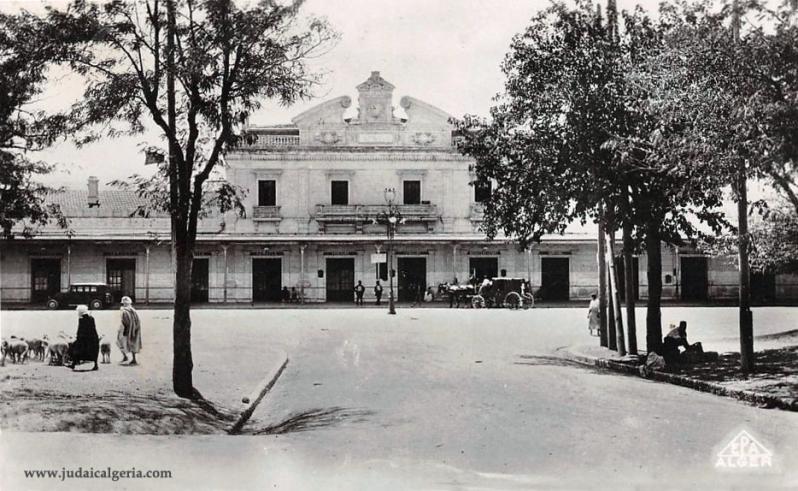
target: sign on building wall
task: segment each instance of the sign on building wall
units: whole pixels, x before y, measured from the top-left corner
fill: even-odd
[[[385,263],[387,262],[387,255],[384,253],[372,253],[371,256],[371,262],[372,264]]]

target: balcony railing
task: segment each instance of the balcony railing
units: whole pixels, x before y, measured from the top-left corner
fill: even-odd
[[[280,206],[254,206],[253,208],[252,217],[254,221],[281,221],[280,210]]]
[[[285,147],[289,147],[298,146],[300,143],[300,139],[299,135],[282,135],[260,134],[249,134],[243,146],[251,148],[262,148]]]
[[[387,205],[328,205],[318,204],[316,208],[315,220],[322,226],[322,230],[327,223],[355,224],[358,230],[361,230],[363,224],[375,221],[380,213],[384,213],[387,209]],[[413,205],[395,205],[405,223],[426,223],[429,231],[433,224],[441,219],[436,204],[415,204]]]

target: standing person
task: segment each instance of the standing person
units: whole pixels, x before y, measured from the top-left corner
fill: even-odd
[[[128,365],[137,365],[136,355],[141,349],[141,328],[139,316],[136,311],[132,306],[132,299],[127,296],[122,297],[121,318],[121,322],[117,339],[117,344],[123,355],[122,364],[128,361],[127,354],[130,354],[132,358]]]
[[[376,299],[376,305],[380,305],[383,292],[383,288],[381,285],[379,280],[377,280],[374,288],[374,292]]]
[[[591,300],[588,309],[588,313],[587,317],[589,322],[588,327],[590,335],[598,335],[600,328],[600,306],[599,301],[596,294],[591,294]]]
[[[97,360],[99,355],[99,339],[94,318],[90,315],[87,305],[78,305],[76,309],[79,318],[77,334],[74,342],[70,345],[69,350],[70,363],[69,368],[74,370],[76,365],[86,361],[94,361],[94,366],[91,371],[98,370]]]
[[[355,290],[356,298],[356,305],[361,306],[363,305],[363,298],[365,290],[365,288],[361,280],[358,280],[358,282],[354,289]]]

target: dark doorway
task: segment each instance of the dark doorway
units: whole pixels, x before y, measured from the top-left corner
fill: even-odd
[[[423,298],[423,292],[426,288],[426,258],[399,257],[397,261],[398,289],[398,297],[399,301],[415,301],[417,298]],[[419,289],[423,290],[422,291],[419,297]]]
[[[128,296],[135,302],[135,279],[136,259],[107,259],[106,265],[107,279],[107,283],[112,294],[115,302],[121,302],[122,296]]]
[[[705,301],[708,297],[708,261],[706,257],[697,256],[697,257],[680,257],[681,271],[681,296],[682,300],[693,301]]]
[[[252,274],[253,302],[281,302],[282,272],[282,262],[280,258],[252,258]]]
[[[625,290],[626,287],[625,282],[625,265],[623,256],[616,257],[616,265],[618,276],[618,289],[621,301],[626,301]],[[640,299],[639,294],[639,261],[637,257],[633,257],[632,263],[634,291],[634,300],[636,301]]]
[[[776,297],[776,289],[775,274],[767,272],[752,272],[750,275],[751,297],[751,302],[760,305],[775,303]]]
[[[569,279],[569,258],[563,258],[543,257],[541,260],[541,299],[547,301],[567,301],[569,298],[569,290],[570,286]]]
[[[57,258],[31,258],[31,301],[35,303],[46,301],[51,296],[59,292],[61,288],[61,260]]]
[[[353,302],[354,298],[354,258],[328,258],[326,261],[327,274],[326,279],[326,285],[327,293],[326,297],[328,302]]]
[[[332,180],[331,183],[331,205],[349,205],[348,194],[348,181],[342,180]]]
[[[276,206],[276,180],[258,180],[258,206]]]
[[[485,278],[493,278],[498,276],[498,259],[490,257],[471,257],[469,260],[469,276],[474,278],[480,282]]]
[[[421,203],[421,181],[417,180],[408,180],[403,182],[403,203],[406,205],[416,205]]]
[[[193,260],[192,273],[191,296],[192,303],[207,303],[209,299],[209,258],[196,258]]]

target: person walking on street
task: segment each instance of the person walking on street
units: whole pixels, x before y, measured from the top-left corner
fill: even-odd
[[[589,332],[591,336],[595,335],[599,335],[600,325],[600,306],[599,301],[596,294],[591,294],[591,300],[589,305],[587,319],[588,317],[588,326]]]
[[[122,297],[121,320],[117,338],[117,344],[123,355],[122,364],[128,361],[127,355],[130,354],[132,358],[128,364],[132,366],[137,364],[136,355],[141,349],[141,326],[139,317],[132,305],[132,299],[127,296]]]
[[[73,371],[76,365],[86,361],[93,361],[94,365],[92,371],[98,370],[97,360],[99,355],[99,339],[94,318],[89,313],[89,308],[85,305],[78,305],[76,309],[79,319],[77,335],[74,341],[69,348],[70,367]]]
[[[358,282],[354,289],[355,290],[356,298],[356,305],[361,306],[363,305],[363,298],[365,290],[365,288],[361,280],[358,280]]]
[[[381,303],[381,299],[383,291],[383,287],[381,285],[379,280],[377,280],[374,288],[374,292],[376,299],[376,305],[380,305]]]

